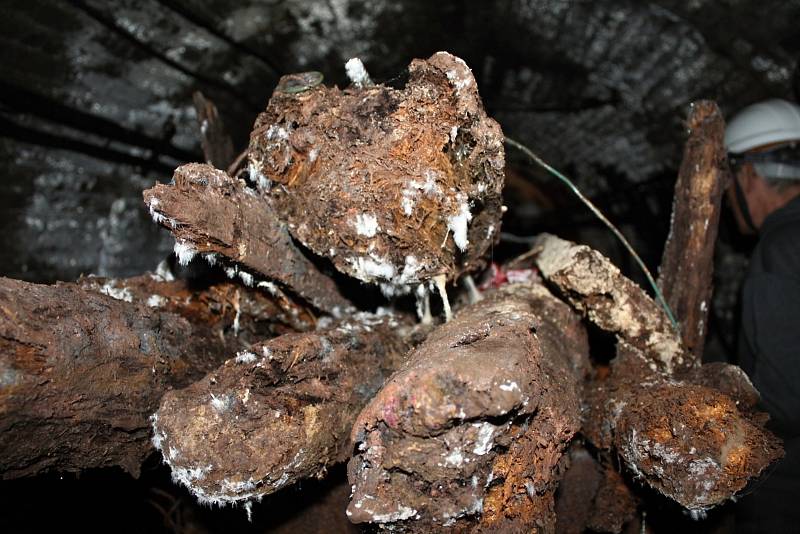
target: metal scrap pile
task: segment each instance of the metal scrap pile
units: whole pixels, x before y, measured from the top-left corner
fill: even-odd
[[[596,251],[544,234],[530,252],[513,266],[527,275],[479,293],[471,279],[483,276],[500,230],[504,168],[503,136],[498,124],[485,114],[472,73],[463,61],[445,52],[411,62],[403,89],[372,83],[359,61],[347,63],[353,83],[348,88],[326,87],[315,73],[284,76],[252,131],[245,165],[222,171],[207,163],[180,166],[171,185],[157,185],[143,194],[154,220],[174,234],[179,263],[208,263],[221,277],[201,287],[173,279],[168,271],[125,280],[83,279],[77,283],[43,287],[0,279],[0,355],[6,379],[0,393],[0,460],[5,477],[119,464],[134,474],[154,445],[174,474],[203,503],[246,505],[307,477],[324,477],[329,466],[346,461],[353,495],[345,512],[350,521],[409,531],[449,528],[459,531],[621,531],[639,506],[638,488],[645,484],[697,514],[726,501],[781,454],[780,443],[763,428],[764,418],[754,409],[758,395],[737,367],[706,368],[699,364],[697,313],[692,313],[692,350],[652,299]],[[587,321],[616,336],[616,356],[605,366],[587,339]],[[686,310],[706,291],[678,291],[682,277],[668,280]],[[695,261],[710,261],[706,252],[672,245],[668,265],[684,265],[675,255],[696,254]],[[693,141],[713,150],[719,140],[698,128]],[[222,168],[232,162],[218,160],[212,141],[203,139],[209,161]],[[713,241],[717,222],[690,227]],[[442,297],[441,313],[431,314],[431,290]],[[703,169],[720,164],[712,157]]]

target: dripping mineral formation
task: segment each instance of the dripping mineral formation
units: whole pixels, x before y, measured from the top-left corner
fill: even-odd
[[[279,217],[286,222],[292,236],[315,253],[329,259],[338,270],[365,282],[380,284],[386,295],[405,294],[437,275],[450,282],[464,273],[485,267],[485,256],[499,229],[504,171],[503,135],[498,124],[486,116],[472,72],[462,60],[442,51],[425,60],[414,60],[408,68],[409,80],[404,90],[370,83],[362,64],[353,60],[347,64],[354,83],[344,90],[319,84],[300,92],[283,90],[280,83],[265,112],[260,115],[251,134],[248,156],[250,175],[260,192],[270,199]]]

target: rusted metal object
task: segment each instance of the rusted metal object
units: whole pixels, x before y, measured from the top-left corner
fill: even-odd
[[[622,476],[611,462],[601,463],[578,441],[574,441],[564,459],[565,473],[559,485],[556,501],[556,513],[557,517],[556,530],[557,534],[581,534],[589,530],[596,532],[620,532],[635,516],[638,500]]]
[[[636,284],[620,273],[619,269],[598,252],[585,245],[579,245],[548,234],[541,234],[534,244],[534,249],[539,250],[536,260],[536,264],[544,278],[560,290],[560,294],[578,310],[604,330],[615,333],[618,339],[624,340],[641,351],[652,369],[669,374],[683,367],[686,362],[685,351],[678,333],[673,328],[663,310]]]
[[[725,122],[717,105],[710,100],[693,103],[687,122],[689,134],[684,150],[683,159],[675,186],[671,224],[660,267],[658,283],[667,302],[680,323],[682,340],[687,352],[686,358],[696,364],[702,360],[711,302],[714,253],[721,207],[722,195],[730,178],[726,162],[727,153],[724,147]]]
[[[193,96],[193,102],[200,132],[200,140],[205,162],[217,168],[225,169],[232,164],[235,156],[232,140],[222,120],[214,103],[199,91],[194,91]]]
[[[403,90],[381,85],[355,83],[344,90],[301,81],[296,74],[283,78],[251,133],[248,158],[250,178],[270,200],[281,220],[285,221],[292,236],[318,255],[329,259],[338,270],[365,282],[380,284],[387,295],[407,293],[436,275],[451,280],[485,265],[484,255],[499,233],[504,160],[503,135],[497,123],[485,115],[472,72],[462,60],[442,51],[425,60],[414,60],[409,67],[409,81]],[[302,91],[286,90],[300,84]]]
[[[206,325],[221,338],[225,339],[228,354],[252,343],[285,333],[313,330],[317,321],[309,309],[301,306],[282,295],[276,295],[258,288],[251,288],[229,281],[218,282],[199,287],[185,280],[175,278],[169,273],[143,275],[121,279],[111,279],[92,276],[80,278],[77,283],[81,288],[109,295],[137,304],[142,304],[154,309],[177,314],[194,323]]]
[[[637,286],[622,276],[610,262],[596,251],[550,236],[543,236],[537,243],[542,249],[537,259],[542,275],[593,322],[617,336],[617,355],[612,364],[609,376],[596,380],[588,393],[583,433],[595,446],[616,451],[632,474],[698,516],[730,498],[783,453],[779,440],[763,427],[764,419],[753,412],[754,397],[748,389],[746,377],[742,373],[727,372],[717,380],[712,379],[692,362],[686,369],[683,347],[658,306]],[[716,382],[725,392],[707,386]]]
[[[286,289],[296,298],[301,297],[318,309],[331,313],[348,308],[351,304],[339,291],[334,281],[323,273],[292,241],[286,227],[279,219],[270,202],[246,186],[245,182],[205,164],[189,164],[177,168],[172,185],[159,184],[144,192],[144,198],[155,220],[174,234],[179,261],[186,263],[199,253],[208,261],[223,263],[227,273],[233,278],[240,278],[245,285],[264,289],[281,296]]]
[[[119,466],[134,475],[138,474],[141,463],[151,451],[149,418],[168,389],[188,385],[219,364],[226,353],[227,341],[207,323],[190,321],[179,315],[150,306],[82,289],[75,284],[40,285],[0,278],[0,469],[4,479],[33,475],[47,470],[74,471],[96,467]]]
[[[355,488],[347,514],[356,523],[370,522],[411,531],[426,531],[443,526],[484,530],[551,528],[554,521],[553,495],[559,476],[556,466],[565,447],[579,427],[580,384],[588,368],[586,336],[576,315],[542,286],[533,284],[510,284],[485,295],[485,299],[460,311],[451,322],[437,328],[411,355],[408,363],[389,380],[361,413],[352,430],[357,452],[349,464],[349,478]]]
[[[408,326],[391,313],[372,314],[359,313],[349,319],[325,325],[319,331],[284,335],[243,350],[205,377],[186,388],[167,393],[153,419],[154,442],[171,468],[174,480],[187,486],[201,502],[215,504],[248,503],[309,476],[323,477],[330,465],[347,460],[352,450],[349,440],[351,426],[362,407],[381,386],[388,375],[398,367],[407,348],[405,339],[413,339]]]

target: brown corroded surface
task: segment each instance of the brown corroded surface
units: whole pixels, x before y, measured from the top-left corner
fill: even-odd
[[[484,300],[461,310],[452,321],[439,327],[411,354],[409,362],[395,374],[363,410],[352,430],[357,452],[347,468],[354,491],[347,513],[352,521],[423,531],[444,526],[492,531],[539,528],[546,531],[554,525],[553,493],[558,479],[557,465],[563,451],[578,428],[580,383],[587,366],[587,340],[576,315],[539,284],[511,284],[485,296]]]
[[[94,467],[120,466],[136,476],[143,458],[151,451],[149,416],[154,412],[166,390],[187,385],[218,365],[225,353],[226,342],[203,323],[193,323],[178,315],[83,289],[74,284],[40,285],[0,278],[0,468],[3,479],[31,475],[47,470],[74,471]]]
[[[557,517],[556,530],[557,534],[580,534],[589,529],[595,532],[621,532],[626,523],[632,519],[636,510],[637,500],[621,475],[614,466],[597,461],[582,444],[574,441],[566,458],[566,471],[559,485],[556,500],[556,511]]]
[[[614,450],[633,475],[690,510],[701,512],[726,501],[782,454],[779,440],[763,428],[764,419],[746,404],[753,398],[741,389],[742,384],[729,377],[722,380],[733,397],[717,389],[698,383],[665,378],[649,369],[646,358],[633,347],[621,342],[609,376],[595,384],[588,395],[583,431],[596,447]]]
[[[727,500],[783,453],[778,439],[763,427],[764,417],[754,412],[755,392],[746,377],[729,366],[701,369],[693,358],[685,358],[681,341],[656,303],[597,251],[544,234],[537,241],[537,263],[544,278],[556,286],[569,301],[599,327],[617,334],[617,353],[608,376],[598,375],[586,395],[582,432],[597,448],[614,450],[634,475],[691,511],[700,513]]]
[[[206,164],[187,164],[175,170],[173,185],[158,184],[144,193],[144,199],[156,221],[173,233],[176,238],[176,250],[180,261],[185,262],[200,252],[210,262],[227,260],[232,263],[225,266],[230,277],[240,277],[246,285],[260,287],[278,294],[283,287],[302,297],[319,309],[330,312],[337,308],[346,308],[350,303],[339,292],[333,280],[325,275],[297,248],[268,201],[257,194],[242,181]]]
[[[585,531],[591,517],[593,500],[598,492],[602,479],[602,471],[599,465],[577,441],[572,444],[564,457],[565,471],[557,491],[555,504],[556,518],[556,532],[560,534],[581,534]]]
[[[546,280],[556,286],[563,297],[602,329],[615,333],[617,337],[641,351],[653,369],[670,374],[693,362],[686,359],[679,334],[674,330],[662,308],[645,293],[643,289],[620,273],[619,269],[601,254],[585,245],[579,245],[548,234],[542,234],[537,239],[535,246],[539,251],[536,261],[542,275]]]
[[[450,279],[484,264],[483,256],[499,232],[504,161],[503,138],[499,125],[485,114],[471,70],[460,59],[442,51],[425,60],[414,60],[409,67],[409,81],[402,91],[385,85],[355,84],[343,90],[318,84],[297,92],[298,75],[284,77],[252,130],[248,157],[250,177],[271,200],[293,236],[317,254],[329,258],[339,270],[366,282],[382,283],[385,293],[404,292],[435,275],[444,274]]]
[[[726,395],[735,401],[739,409],[750,413],[754,416],[763,415],[756,412],[758,403],[760,399],[760,395],[745,372],[738,366],[722,362],[711,362],[695,368],[679,377],[684,381],[714,389]]]
[[[242,351],[205,377],[186,388],[167,393],[153,419],[154,442],[171,468],[174,480],[187,486],[201,502],[220,504],[254,500],[309,476],[324,476],[327,466],[345,460],[350,454],[349,433],[358,412],[391,372],[398,367],[406,348],[399,334],[409,334],[393,315],[359,313],[350,319],[331,324],[315,332],[284,335]]]
[[[620,532],[635,519],[638,502],[630,487],[615,466],[606,464],[602,466],[603,476],[592,504],[592,512],[587,527],[596,532],[609,532],[613,533]]]
[[[203,287],[195,287],[185,280],[174,280],[171,275],[147,274],[130,278],[112,279],[92,276],[80,278],[77,283],[82,288],[106,294],[134,303],[177,314],[192,322],[207,325],[213,332],[229,341],[229,353],[250,343],[292,331],[305,331],[314,328],[315,319],[310,310],[299,305],[282,293],[268,291],[262,288],[249,288],[235,282],[219,282]]]
[[[639,388],[625,397],[625,406],[616,423],[614,435],[614,446],[628,467],[647,480],[648,484],[688,509],[701,511],[722,503],[744,487],[750,478],[757,476],[766,466],[782,456],[780,441],[745,417],[730,398],[712,389],[692,384],[667,382]]]
[[[725,122],[717,105],[711,101],[693,102],[687,122],[689,137],[686,142],[682,162],[676,183],[670,232],[666,242],[660,267],[658,285],[681,326],[681,335],[688,357],[699,363],[702,359],[711,302],[714,253],[723,193],[729,180],[724,143]]]
[[[216,105],[200,91],[195,91],[192,96],[196,117],[200,132],[200,140],[205,162],[217,168],[226,169],[233,161],[235,156],[233,142],[222,119],[219,115]]]

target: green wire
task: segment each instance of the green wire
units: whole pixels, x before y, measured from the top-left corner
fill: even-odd
[[[676,332],[679,332],[679,326],[669,306],[663,296],[651,274],[642,260],[627,240],[621,233],[602,213],[588,198],[584,196],[571,180],[552,167],[544,161],[526,146],[510,138],[505,137],[505,142],[511,146],[521,151],[551,174],[566,184],[572,191],[594,214],[599,219],[605,224],[620,241],[627,250],[630,253],[645,275],[655,294],[658,301],[663,308],[666,314],[673,326]]]

